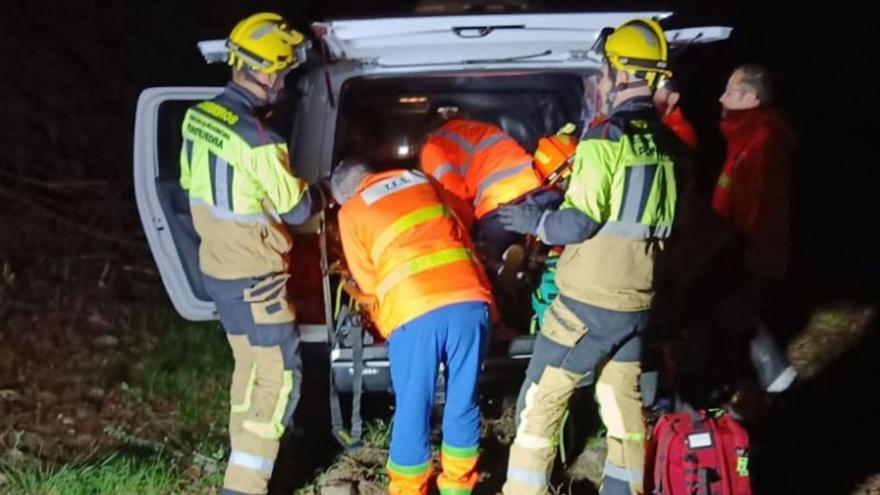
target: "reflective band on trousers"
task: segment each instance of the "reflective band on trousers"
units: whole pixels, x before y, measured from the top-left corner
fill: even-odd
[[[643,469],[627,469],[616,465],[608,461],[606,461],[604,469],[604,475],[611,478],[633,483],[641,483],[643,479]]]
[[[531,434],[518,432],[515,438],[514,443],[519,446],[529,449],[533,449],[548,448],[553,446],[553,443],[552,439]]]
[[[458,487],[442,486],[438,486],[438,490],[440,495],[470,495],[474,490],[470,487]]]
[[[246,387],[245,393],[244,402],[240,404],[231,404],[231,413],[243,413],[248,411],[251,406],[253,390],[256,379],[256,364],[252,364],[250,373]]]
[[[229,459],[229,464],[257,471],[271,473],[273,469],[274,464],[273,460],[246,453],[241,451],[233,450]]]
[[[421,464],[408,466],[402,465],[398,465],[389,459],[386,466],[389,470],[396,474],[404,476],[421,476],[430,471],[431,466],[430,461]]]
[[[463,247],[459,248],[451,248],[424,255],[397,266],[386,275],[382,277],[377,287],[377,295],[381,298],[385,296],[390,290],[409,276],[450,263],[471,259],[471,252],[466,248]]]
[[[287,370],[283,372],[283,382],[278,401],[272,417],[272,423],[276,432],[275,438],[281,438],[286,425],[284,424],[285,414],[290,401],[290,396],[295,385],[292,371]]]
[[[411,212],[401,217],[396,220],[379,234],[373,244],[371,252],[371,257],[374,262],[378,259],[382,252],[402,233],[418,225],[433,219],[441,217],[445,215],[447,211],[444,205],[439,204],[422,208]]]
[[[528,160],[511,167],[491,174],[480,183],[477,189],[474,201],[474,205],[478,205],[486,191],[488,189],[493,185],[501,180],[509,178],[531,167],[531,160]]]
[[[463,459],[470,459],[479,455],[479,446],[467,447],[463,448],[450,446],[444,442],[441,446],[441,453],[448,456]]]
[[[643,442],[645,438],[645,434],[641,433],[626,433],[624,439],[622,440],[633,442]]]
[[[278,437],[279,439],[284,432],[285,424],[284,417],[287,413],[287,407],[290,403],[290,395],[293,391],[293,371],[285,371],[282,375],[284,381],[281,386],[281,392],[279,393],[278,402],[275,406],[275,412],[272,416],[272,423],[275,425],[275,429],[278,430]]]
[[[508,481],[514,481],[539,487],[546,486],[548,482],[546,475],[543,471],[530,470],[511,466],[508,468],[507,475]]]
[[[281,438],[285,429],[284,418],[294,384],[292,371],[287,370],[282,373],[283,382],[273,414],[269,422],[258,422],[247,420],[243,421],[243,428],[267,440],[276,440]]]

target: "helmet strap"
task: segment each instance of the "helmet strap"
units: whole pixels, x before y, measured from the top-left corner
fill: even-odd
[[[606,96],[605,101],[605,105],[606,115],[610,115],[613,108],[616,97],[619,90],[619,85],[617,81],[618,72],[609,62],[608,66],[609,76],[612,81],[612,88]]]
[[[636,88],[648,86],[647,81],[643,80],[638,80],[633,82],[627,83],[618,83],[616,89],[619,91],[623,91]]]
[[[270,103],[276,101],[284,85],[284,80],[286,75],[283,71],[278,73],[276,78],[270,88],[267,92],[268,99]]]
[[[271,88],[272,87],[264,83],[254,76],[252,70],[247,68],[242,71],[244,74],[245,79],[254,84],[258,86],[262,89],[268,94]]]
[[[284,77],[281,73],[271,85],[264,83],[254,76],[252,70],[246,68],[243,72],[246,79],[256,85],[263,89],[266,94],[264,100],[268,103],[274,102],[277,98],[280,92],[284,82]]]
[[[656,90],[656,86],[643,79],[639,79],[631,82],[625,83],[617,81],[619,71],[609,65],[609,74],[612,79],[612,88],[606,97],[605,103],[609,113],[614,107],[614,101],[619,93],[627,90],[650,86],[652,92]]]

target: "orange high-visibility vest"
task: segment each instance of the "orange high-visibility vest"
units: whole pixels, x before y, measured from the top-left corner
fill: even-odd
[[[484,123],[453,118],[431,134],[421,150],[420,161],[422,170],[433,177],[452,193],[473,204],[476,218],[481,218],[502,204],[518,198],[538,188],[542,182],[533,167],[532,157],[511,137],[497,127]]]
[[[486,277],[471,248],[466,232],[447,206],[440,199],[436,185],[420,171],[394,170],[367,176],[360,184],[356,196],[343,205],[339,212],[338,220],[342,244],[348,267],[361,290],[378,298],[378,311],[373,317],[379,330],[385,338],[399,326],[432,310],[454,303],[476,301],[493,302]]]

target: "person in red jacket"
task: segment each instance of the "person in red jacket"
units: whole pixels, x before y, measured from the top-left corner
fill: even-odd
[[[787,273],[790,224],[790,192],[789,159],[794,143],[793,130],[772,104],[773,95],[770,74],[764,67],[746,64],[737,68],[730,77],[725,91],[719,100],[723,108],[721,130],[727,142],[726,159],[712,197],[712,209],[729,224],[743,245],[744,279],[739,291],[721,305],[721,322],[733,331],[733,335],[748,336],[751,357],[761,388],[768,392],[780,392],[788,388],[797,375],[769,336],[761,314],[768,303],[771,292]]]
[[[748,65],[737,68],[730,77],[725,93],[719,98],[723,108],[721,130],[727,142],[726,160],[713,194],[712,207],[716,213],[728,221],[738,233],[748,240],[746,261],[752,274],[762,281],[782,279],[787,271],[790,213],[790,193],[789,158],[794,142],[793,132],[788,124],[772,105],[772,93],[769,73],[762,67]]]

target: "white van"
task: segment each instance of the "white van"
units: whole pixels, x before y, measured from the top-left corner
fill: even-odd
[[[591,49],[603,28],[614,27],[638,16],[668,20],[669,12],[620,13],[516,14],[415,17],[331,21],[312,24],[316,45],[310,56],[321,61],[292,72],[288,84],[296,95],[275,112],[281,128],[290,129],[291,162],[296,174],[312,183],[329,176],[338,158],[357,150],[371,149],[373,159],[412,168],[425,130],[420,124],[438,104],[460,104],[495,122],[531,152],[541,136],[553,133],[566,122],[584,123],[584,77],[599,73],[601,61]],[[200,280],[197,255],[199,239],[192,226],[187,196],[178,183],[181,121],[188,106],[219,94],[221,87],[169,87],[144,89],[138,101],[134,141],[134,180],[140,216],[162,279],[177,312],[189,320],[216,320],[217,313]],[[327,232],[332,230],[332,215],[323,215],[295,231],[290,292],[296,304],[300,332],[305,343],[330,343],[332,369],[342,390],[350,386],[351,351],[333,340],[333,319],[337,296],[334,283],[326,268],[339,254],[328,245]],[[531,353],[533,339],[524,328],[522,336],[487,358],[482,378],[524,367]],[[386,346],[378,342],[364,350],[364,390],[390,391]],[[707,27],[666,31],[673,50],[685,44],[716,41],[728,38],[731,28]]]

